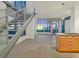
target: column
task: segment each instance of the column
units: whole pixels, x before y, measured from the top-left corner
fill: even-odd
[[[62,31],[62,21],[60,19],[58,22],[58,32],[61,33]]]
[[[74,15],[75,11],[75,7],[72,7],[71,10],[71,18],[70,25],[71,29],[70,27],[71,33],[75,33],[75,13]]]
[[[74,6],[76,7],[72,7],[71,10],[71,33],[79,33],[79,6]]]

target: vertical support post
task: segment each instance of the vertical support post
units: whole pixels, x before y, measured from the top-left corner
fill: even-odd
[[[60,20],[58,20],[58,32],[61,33],[62,28],[61,27],[62,21]]]
[[[24,23],[26,20],[26,15],[27,17],[26,12],[26,8],[24,8],[24,14],[23,12],[24,16]],[[25,32],[26,35],[26,28],[24,32]]]
[[[8,38],[9,40],[8,35],[8,30],[9,32],[8,26],[9,28],[8,21],[8,17],[6,15],[6,29],[7,27],[6,32],[6,40],[8,45]]]
[[[52,35],[53,33],[53,25],[50,19],[50,29]]]

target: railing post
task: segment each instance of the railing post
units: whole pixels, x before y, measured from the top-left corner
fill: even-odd
[[[9,31],[8,26],[9,28],[8,23],[8,17],[7,15],[6,17],[6,29],[7,27],[6,32],[6,40],[8,45],[8,29]],[[7,12],[6,10],[6,16],[7,14]]]
[[[26,20],[26,9],[24,9],[24,23]]]
[[[26,17],[27,15],[26,15],[26,8],[24,9],[24,23],[26,21]],[[26,35],[26,29],[25,29],[25,31],[24,31]],[[25,28],[27,28],[25,27]]]

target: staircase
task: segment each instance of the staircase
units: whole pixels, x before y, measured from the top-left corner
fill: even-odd
[[[4,21],[0,21],[0,57],[7,57],[7,56],[12,48],[14,47],[19,38],[23,35],[25,34],[23,34],[26,29],[26,27],[27,27],[29,23],[35,15],[35,10],[31,13],[27,12],[25,8],[24,8],[20,10],[18,10],[8,15],[6,15],[2,17],[0,17],[0,19],[6,19]],[[3,25],[3,23],[4,23],[4,24]],[[2,25],[1,26],[1,24],[2,24]],[[18,26],[18,24],[19,24],[19,25]]]

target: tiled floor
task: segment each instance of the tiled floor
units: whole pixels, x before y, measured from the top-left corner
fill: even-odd
[[[66,57],[66,58],[69,57],[79,57],[79,53],[61,53],[56,51],[55,48],[56,47],[52,47],[56,45],[53,45],[53,40],[54,39],[56,38],[53,38],[52,40],[52,36],[50,35],[40,35],[36,37],[36,39],[32,40],[28,39],[30,40],[26,40],[22,42],[15,46],[9,54],[8,57],[11,58],[9,57],[14,58],[51,58],[55,57],[53,58]]]

